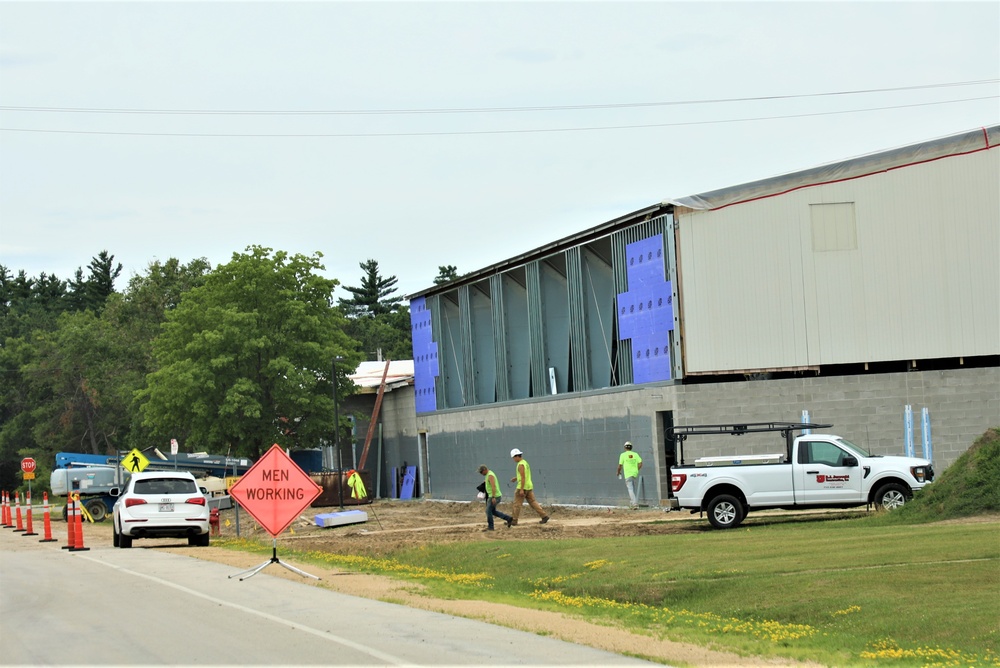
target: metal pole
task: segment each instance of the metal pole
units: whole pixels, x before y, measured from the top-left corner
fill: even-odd
[[[334,357],[332,365],[332,385],[334,409],[335,413],[334,436],[334,446],[337,451],[338,467],[337,477],[338,481],[338,485],[339,507],[340,511],[344,511],[343,494],[343,477],[342,450],[340,446],[339,429],[339,413],[337,391],[336,362],[344,358]]]

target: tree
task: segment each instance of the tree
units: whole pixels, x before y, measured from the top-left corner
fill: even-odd
[[[372,258],[358,265],[364,272],[360,287],[343,286],[353,296],[349,299],[340,299],[339,304],[349,318],[384,315],[398,309],[404,298],[390,296],[397,291],[397,279],[394,275],[387,278],[381,277],[378,262]]]
[[[338,303],[348,317],[346,331],[357,342],[367,359],[409,359],[412,355],[411,331],[408,308],[402,305],[403,298],[390,296],[396,292],[397,277],[382,278],[377,261],[370,259],[359,265],[364,272],[360,287],[345,287],[354,296],[349,299],[340,299]]]
[[[337,365],[339,374],[355,367],[359,357],[344,330],[344,317],[332,304],[332,293],[339,282],[319,276],[321,255],[292,255],[253,245],[207,275],[203,284],[183,293],[177,307],[167,312],[163,330],[152,346],[158,369],[147,376],[147,387],[137,393],[143,424],[156,438],[175,438],[195,444],[198,449],[258,457],[271,445],[313,447],[331,434],[334,417],[331,378],[332,359],[342,355],[346,362]],[[347,384],[337,378],[338,395],[344,395]]]
[[[55,326],[56,318],[69,307],[66,283],[55,276],[42,273],[36,278],[29,278],[22,269],[16,277],[12,277],[8,269],[0,264],[0,345],[7,337],[21,337],[36,329],[52,330]]]
[[[391,359],[395,360],[412,358],[412,337],[409,310],[406,306],[395,311],[380,316],[355,318],[347,322],[346,331],[355,340],[367,359],[374,360]]]
[[[57,328],[51,332],[36,332],[33,338],[34,355],[21,367],[32,396],[31,409],[33,441],[50,455],[59,450],[84,451],[99,454],[114,452],[125,427],[129,424],[128,413],[132,392],[141,386],[142,376],[136,371],[131,341],[123,335],[122,323],[86,310],[60,315]]]
[[[457,279],[458,277],[457,267],[453,265],[438,266],[439,271],[438,275],[434,280],[434,285],[441,285]]]
[[[152,342],[158,334],[167,310],[175,307],[182,293],[202,280],[209,267],[203,258],[184,266],[174,259],[151,264],[147,274],[132,277],[125,294],[108,293],[100,310],[84,308],[84,298],[73,310],[65,282],[43,273],[36,279],[28,279],[22,271],[16,279],[0,266],[0,308],[4,309],[0,325],[0,458],[0,487],[12,486],[20,458],[32,454],[44,468],[60,450],[102,453],[148,447],[151,441],[138,419],[133,395],[145,385],[145,376],[153,370]],[[87,289],[79,269],[77,296],[85,296]],[[93,274],[111,276],[118,272],[98,269]],[[95,263],[109,267],[106,257]]]
[[[115,265],[114,256],[109,254],[106,250],[102,250],[97,256],[93,257],[88,267],[89,273],[86,279],[83,278],[83,270],[78,268],[69,284],[71,308],[75,310],[83,310],[90,309],[96,311],[100,310],[110,295],[115,292],[114,287],[114,282],[120,275],[123,268],[121,263]]]

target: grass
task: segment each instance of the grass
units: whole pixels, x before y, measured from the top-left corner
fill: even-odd
[[[802,523],[791,522],[755,525],[733,531],[612,539],[457,543],[409,550],[378,558],[348,555],[285,552],[289,558],[365,572],[380,573],[423,582],[434,597],[495,601],[577,615],[595,623],[627,627],[635,632],[752,655],[784,657],[838,666],[1000,666],[997,625],[1000,618],[1000,542],[997,522],[885,526],[863,518]]]
[[[896,512],[886,514],[880,521],[884,524],[923,522],[972,516],[984,513],[1000,513],[1000,429],[994,428],[986,432],[930,485],[924,488],[914,500]]]
[[[637,633],[751,655],[814,661],[829,666],[1000,666],[1000,518],[971,522],[936,522],[998,509],[1000,433],[992,429],[931,487],[901,512],[843,519],[751,522],[736,530],[628,538],[454,543],[404,550],[377,558],[325,553],[288,553],[298,560],[421,581],[431,596],[500,602],[576,615],[599,624],[625,627]]]

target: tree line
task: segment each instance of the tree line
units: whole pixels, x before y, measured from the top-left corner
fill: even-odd
[[[252,245],[215,268],[203,257],[184,263],[175,258],[150,263],[144,273],[132,276],[120,292],[115,287],[123,266],[103,250],[68,281],[43,273],[34,278],[0,265],[0,489],[21,487],[20,460],[31,455],[38,462],[40,485],[45,483],[58,451],[103,454],[169,447],[170,439],[177,439],[183,450],[256,458],[273,443],[289,448],[314,447],[330,439],[334,417],[334,386],[341,402],[354,388],[346,376],[364,359],[409,359],[412,355],[408,307],[396,293],[396,276],[382,276],[377,260],[365,260],[359,286],[343,286],[350,297],[333,299],[339,280],[322,277],[321,253],[305,256]],[[454,266],[440,267],[436,284],[458,278]]]

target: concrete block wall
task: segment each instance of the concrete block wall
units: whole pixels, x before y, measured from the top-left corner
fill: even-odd
[[[736,422],[799,421],[803,409],[808,410],[811,422],[834,424],[830,432],[839,434],[876,454],[904,454],[904,408],[909,403],[914,413],[914,445],[916,454],[921,455],[920,411],[925,407],[929,409],[934,463],[938,471],[944,470],[989,427],[1000,425],[1000,368],[981,368],[853,376],[817,377],[689,386],[680,394],[678,424]],[[719,439],[718,450],[705,455],[735,454],[730,448],[742,446],[738,439]]]
[[[476,467],[483,463],[496,470],[509,498],[513,487],[505,487],[514,470],[508,451],[515,446],[523,450],[533,469],[537,496],[543,504],[626,505],[625,485],[614,476],[623,441],[631,440],[644,461],[643,480],[646,504],[657,505],[669,496],[669,476],[664,463],[664,441],[660,413],[672,411],[675,424],[715,424],[743,422],[800,421],[802,410],[808,410],[812,422],[833,423],[833,431],[880,455],[904,453],[903,409],[909,403],[914,410],[914,438],[916,454],[921,454],[920,412],[925,406],[930,410],[934,465],[940,474],[988,428],[1000,425],[1000,367],[827,377],[805,376],[800,378],[727,383],[643,385],[466,409],[456,409],[415,416],[415,430],[427,433],[429,495],[439,499],[471,500],[479,481]],[[779,436],[713,438],[707,445],[689,438],[685,454],[699,456],[779,452],[784,448]],[[411,463],[417,463],[416,441],[401,426],[399,435],[386,434]]]
[[[514,474],[514,465],[509,453],[513,447],[520,448],[531,465],[536,497],[543,503],[566,503],[586,505],[627,505],[628,499],[623,482],[616,478],[618,457],[626,440],[631,440],[643,460],[648,479],[645,486],[652,505],[658,505],[659,497],[654,490],[655,464],[659,457],[654,450],[653,422],[647,413],[636,414],[629,405],[629,397],[643,397],[646,391],[601,391],[585,395],[564,395],[541,400],[442,412],[417,417],[418,426],[428,432],[428,456],[431,473],[430,493],[434,498],[467,499],[475,496],[475,487],[480,481],[476,468],[484,463],[496,472],[504,488],[504,497],[511,498],[514,486],[508,482]]]

